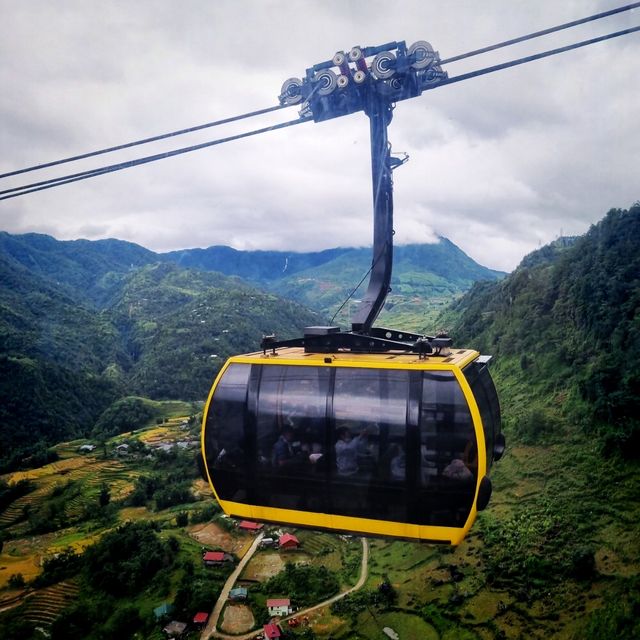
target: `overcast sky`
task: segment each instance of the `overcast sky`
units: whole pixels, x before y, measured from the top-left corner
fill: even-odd
[[[449,0],[326,1],[296,0],[182,0],[176,1],[0,0],[0,173],[276,105],[282,82],[341,50],[396,41],[428,40],[443,58],[620,6],[626,0]],[[640,32],[431,91],[398,104],[388,133],[395,153],[408,152],[410,161],[394,172],[396,243],[429,242],[444,235],[482,265],[511,271],[525,254],[561,235],[582,234],[612,207],[626,208],[639,199]],[[308,123],[84,181],[0,202],[0,229],[13,233],[41,232],[60,239],[117,237],[159,251],[224,244],[241,249],[318,250],[336,246],[369,246],[373,234],[368,119],[361,113],[322,123]],[[0,189],[194,144],[297,117],[297,106],[229,127],[220,127],[80,163],[0,181]],[[449,76],[640,24],[639,9],[445,67]]]

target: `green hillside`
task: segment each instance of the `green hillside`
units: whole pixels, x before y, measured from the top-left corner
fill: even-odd
[[[192,249],[168,253],[164,257],[185,266],[239,276],[282,296],[290,298],[331,318],[370,268],[372,259],[371,248],[342,248],[313,253],[254,251],[239,251],[226,247],[217,246],[206,249]],[[438,307],[464,292],[476,281],[495,280],[505,275],[479,265],[448,240],[442,237],[437,243],[395,247],[391,292],[380,318],[380,324],[397,325],[398,320],[411,323],[416,330],[424,328],[421,324],[426,312]],[[335,320],[348,327],[350,321],[348,308]],[[366,280],[354,298],[354,305],[366,289]]]
[[[489,509],[480,517],[481,562],[475,575],[506,605],[495,613],[494,624],[506,634],[510,626],[516,634],[495,637],[559,638],[589,640],[639,637],[637,612],[640,605],[640,466],[638,397],[640,390],[638,367],[640,359],[640,204],[628,210],[612,210],[583,236],[573,241],[555,243],[525,258],[519,267],[501,282],[478,284],[440,319],[454,326],[455,342],[471,345],[494,356],[493,370],[503,410],[509,452],[493,471],[494,495]]]
[[[176,396],[201,400],[218,361],[228,351],[243,350],[257,331],[297,332],[316,317],[271,294],[260,293],[238,279],[158,261],[101,275],[109,282],[99,305],[66,283],[62,289],[44,273],[34,273],[4,256],[0,277],[2,312],[2,442],[14,447],[92,431],[100,446],[88,453],[79,451],[82,440],[55,446],[56,461],[47,460],[47,450],[32,451],[31,470],[6,475],[0,483],[1,602],[8,608],[0,614],[0,636],[40,639],[39,625],[55,638],[130,637],[160,639],[164,622],[152,613],[162,602],[174,605],[176,619],[190,620],[196,611],[211,611],[228,570],[203,568],[200,557],[204,545],[242,555],[252,540],[219,514],[217,504],[196,476],[193,460],[199,430],[195,404],[149,400]],[[493,497],[465,540],[456,548],[371,539],[368,576],[363,587],[334,605],[311,613],[308,627],[287,630],[299,637],[375,640],[386,625],[405,637],[437,640],[611,640],[640,637],[640,473],[637,418],[640,280],[640,204],[626,211],[614,210],[582,237],[558,241],[526,257],[514,272],[499,281],[478,283],[434,321],[450,328],[454,342],[494,355],[492,368],[502,403],[508,452],[492,469]],[[301,574],[311,565],[352,587],[360,560],[355,539],[299,530]],[[298,574],[284,565],[272,583],[255,577],[278,552],[259,551],[247,576],[254,625],[266,615],[264,601],[273,585]],[[436,287],[447,274],[428,274],[418,268],[403,273],[405,293],[430,281]],[[340,270],[342,256],[324,264],[325,277]],[[189,438],[192,449],[165,451],[164,446]],[[65,318],[47,333],[48,316]]]
[[[12,468],[35,453],[46,458],[46,445],[89,434],[100,415],[119,398],[135,394],[155,399],[203,400],[219,367],[231,353],[257,350],[262,335],[274,332],[284,338],[298,336],[305,325],[318,324],[321,318],[296,304],[259,291],[237,279],[214,273],[188,270],[169,262],[159,261],[156,255],[139,246],[114,240],[61,242],[34,233],[16,237],[0,233],[0,436],[0,469]]]
[[[559,244],[528,256],[517,270],[501,282],[476,285],[454,308],[459,318],[454,334],[459,342],[473,342],[496,357],[496,375],[505,382],[506,399],[515,423],[515,416],[525,419],[518,422],[523,437],[535,438],[537,434],[524,431],[532,412],[536,411],[545,418],[530,429],[554,432],[579,424],[585,433],[602,439],[604,446],[617,448],[629,457],[639,455],[637,398],[640,393],[640,374],[637,369],[640,358],[640,204],[628,210],[611,210],[603,220],[574,242]]]

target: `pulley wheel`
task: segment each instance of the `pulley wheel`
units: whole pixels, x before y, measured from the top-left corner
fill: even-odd
[[[302,101],[303,97],[300,89],[303,84],[300,79],[293,77],[286,80],[282,85],[280,98],[284,105],[293,105]]]
[[[395,70],[394,66],[396,57],[391,51],[385,51],[378,54],[374,59],[371,65],[371,71],[376,79],[381,80],[387,79],[391,77],[395,74]]]
[[[417,41],[410,46],[408,50],[408,56],[411,56],[415,55],[415,60],[411,66],[415,69],[423,69],[428,67],[435,61],[435,53],[432,46],[427,41]]]
[[[318,94],[321,96],[326,96],[332,93],[336,89],[337,83],[337,76],[332,70],[326,69],[317,74],[314,79],[318,87]]]

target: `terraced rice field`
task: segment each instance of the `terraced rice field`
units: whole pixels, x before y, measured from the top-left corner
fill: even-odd
[[[40,626],[50,626],[53,622],[68,605],[77,597],[79,590],[77,583],[71,581],[56,584],[38,591],[31,597],[26,600],[25,613],[25,618],[29,621]]]
[[[51,485],[45,484],[28,494],[19,498],[9,505],[0,515],[0,528],[6,528],[24,518],[26,512],[39,502],[40,500],[48,494],[51,489]]]
[[[9,483],[27,479],[34,483],[36,488],[28,494],[16,500],[0,514],[0,528],[10,527],[25,517],[25,512],[33,508],[58,485],[73,482],[78,483],[79,491],[65,506],[65,514],[71,521],[80,516],[85,508],[95,503],[103,483],[108,486],[113,500],[124,499],[133,489],[133,483],[138,473],[127,468],[118,460],[97,460],[92,457],[76,456],[76,457],[55,462],[38,469],[14,473],[4,477]]]

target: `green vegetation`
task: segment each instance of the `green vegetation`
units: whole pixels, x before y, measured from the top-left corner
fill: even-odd
[[[0,233],[0,398],[0,439],[4,445],[0,453],[0,473],[42,464],[42,449],[59,442],[89,435],[92,431],[105,437],[127,428],[129,423],[143,424],[142,405],[134,406],[133,395],[160,400],[203,400],[218,369],[230,354],[255,350],[263,334],[275,333],[284,338],[299,334],[303,326],[320,323],[317,315],[292,303],[258,291],[235,278],[183,269],[138,246],[116,241],[90,242],[86,241],[62,242],[36,234],[17,236]],[[109,434],[102,427],[109,422]],[[120,420],[110,412],[120,412]]]
[[[158,414],[158,408],[151,402],[143,398],[135,397],[125,397],[116,401],[102,413],[96,422],[91,435],[96,438],[106,438],[147,426]]]
[[[42,237],[16,238],[1,234],[0,339],[2,471],[31,469],[0,480],[1,603],[28,588],[36,592],[21,605],[0,614],[0,635],[7,640],[41,638],[35,627],[42,624],[55,638],[161,637],[152,610],[164,601],[174,604],[176,617],[187,619],[198,609],[210,611],[230,568],[205,568],[199,559],[203,544],[190,536],[194,523],[211,523],[222,541],[240,536],[196,478],[195,450],[163,450],[160,444],[198,434],[197,407],[190,402],[169,404],[148,398],[202,399],[224,354],[254,347],[256,332],[297,332],[298,308],[219,274],[191,272],[138,251],[126,245],[102,245],[91,260],[92,243],[70,247]],[[494,356],[493,369],[503,408],[508,453],[492,470],[493,497],[464,542],[454,549],[372,539],[367,586],[337,603],[295,634],[339,639],[379,638],[384,625],[404,636],[444,640],[501,640],[508,639],[609,640],[640,635],[640,522],[637,397],[639,393],[640,209],[638,203],[628,211],[613,210],[582,238],[559,241],[528,256],[514,273],[498,282],[479,284],[433,321],[435,326],[449,326],[457,346],[472,346]],[[265,598],[283,595],[298,605],[312,604],[355,582],[360,560],[358,541],[346,542],[325,533],[299,531],[309,565],[290,565],[264,585],[250,584],[249,602],[259,623],[266,617]],[[455,283],[447,290],[445,273],[426,274],[414,265],[399,273],[386,313],[419,325],[419,298],[428,287],[443,300],[461,292]],[[324,305],[340,299],[338,272],[354,274],[360,267],[340,250],[318,263]],[[95,429],[97,450],[80,455],[81,439],[53,448],[49,445],[67,437],[84,438]],[[314,277],[311,263],[291,264],[290,281]],[[191,420],[164,422],[169,415],[192,415]],[[257,318],[246,318],[247,307],[255,308]],[[311,313],[300,324],[316,324]],[[283,286],[278,277],[269,286]]]
[[[340,586],[337,577],[323,566],[299,565],[288,562],[282,572],[260,585],[260,591],[270,597],[289,597],[297,607],[304,607],[324,600],[337,593]]]
[[[516,271],[502,282],[477,285],[455,307],[458,319],[454,333],[459,344],[469,343],[496,357],[496,376],[506,408],[507,430],[529,442],[543,442],[562,436],[565,429],[579,424],[585,436],[597,438],[606,454],[617,452],[624,456],[637,456],[640,451],[640,423],[637,412],[637,397],[640,386],[640,332],[638,326],[640,299],[640,253],[637,246],[640,229],[640,203],[627,211],[613,210],[581,238],[528,257]]]

